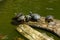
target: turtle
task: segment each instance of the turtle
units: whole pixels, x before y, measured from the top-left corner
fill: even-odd
[[[26,18],[25,17],[23,14],[22,16],[20,16],[17,20],[18,22],[23,23],[24,23]]]
[[[52,15],[48,15],[45,19],[45,21],[49,23],[49,22],[53,21],[53,16]]]
[[[39,20],[41,16],[39,14],[35,13],[31,14],[33,13],[30,13],[31,19],[34,21],[38,21]]]
[[[29,15],[24,16],[26,17],[26,22],[32,21],[31,20],[31,16]]]

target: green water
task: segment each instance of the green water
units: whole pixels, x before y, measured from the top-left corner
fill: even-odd
[[[8,35],[8,39],[4,39],[7,40],[12,40],[16,37],[20,37],[25,38],[15,30],[15,26],[11,25],[11,23],[10,23],[13,16],[14,16],[14,12],[15,13],[23,12],[24,14],[28,14],[29,12],[30,11],[38,13],[42,16],[51,15],[53,15],[56,19],[60,19],[60,0],[2,0],[4,1],[0,2],[0,34],[3,34]],[[53,34],[49,32],[42,30],[39,29],[40,32],[44,32],[48,34],[50,36],[54,36],[52,37],[56,40],[59,40],[60,38],[59,38]]]

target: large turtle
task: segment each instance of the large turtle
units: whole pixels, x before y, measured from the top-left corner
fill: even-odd
[[[32,20],[37,21],[40,19],[40,15],[36,13],[31,14],[33,13],[30,13],[30,15],[32,18]]]

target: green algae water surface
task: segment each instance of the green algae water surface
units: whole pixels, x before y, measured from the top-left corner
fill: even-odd
[[[14,40],[14,38],[19,37],[27,39],[24,37],[15,30],[16,26],[12,25],[11,22],[13,15],[14,17],[14,13],[24,12],[22,13],[27,14],[28,14],[30,10],[31,11],[37,13],[38,13],[43,16],[49,15],[53,15],[56,19],[60,19],[59,15],[60,17],[60,0],[4,0],[0,1],[0,34],[2,34],[7,35],[7,39],[4,40]],[[55,40],[59,40],[60,38],[53,34],[44,30],[38,29],[37,30],[44,33],[47,33],[47,35],[52,36]]]

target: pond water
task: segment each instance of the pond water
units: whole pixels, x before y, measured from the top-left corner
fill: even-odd
[[[31,11],[37,13],[39,13],[41,16],[52,15],[57,19],[60,19],[60,14],[59,16],[60,10],[60,0],[4,0],[0,2],[0,34],[5,35],[7,35],[7,39],[4,40],[12,40],[17,37],[25,38],[26,39],[25,37],[24,37],[16,31],[16,26],[15,26],[11,24],[12,18],[13,16],[14,18],[14,14],[17,13],[23,12],[24,14],[28,14],[30,10]],[[44,30],[38,29],[37,30],[44,33],[45,33],[50,36],[52,36],[55,40],[59,40],[60,38],[53,34]],[[36,29],[36,28],[35,27],[35,29]]]

